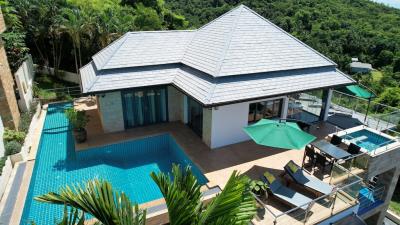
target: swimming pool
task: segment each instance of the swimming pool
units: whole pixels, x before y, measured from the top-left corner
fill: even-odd
[[[97,178],[108,180],[116,190],[124,191],[133,202],[142,203],[161,198],[162,194],[149,175],[152,171],[157,172],[171,172],[172,163],[192,166],[193,171],[201,184],[205,184],[207,179],[185,154],[172,137],[166,134],[99,147],[93,148],[75,153],[74,142],[67,119],[64,115],[64,109],[71,107],[71,104],[54,104],[49,106],[44,125],[27,197],[20,224],[28,224],[33,219],[37,225],[48,224],[53,224],[56,219],[61,219],[63,206],[52,205],[35,201],[33,197],[53,191],[57,191],[67,184],[81,183],[90,179]]]
[[[356,144],[361,147],[365,149],[369,152],[373,151],[381,147],[394,143],[394,141],[389,138],[371,131],[367,129],[363,129],[355,131],[354,131],[350,133],[347,133],[342,136],[341,137],[351,142]]]

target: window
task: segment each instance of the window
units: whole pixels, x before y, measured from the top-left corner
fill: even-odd
[[[254,103],[249,104],[249,111],[248,122],[251,123],[256,122],[263,118],[272,119],[276,118],[280,118],[281,114],[282,104],[283,100],[281,99],[275,99],[277,100],[272,100]]]

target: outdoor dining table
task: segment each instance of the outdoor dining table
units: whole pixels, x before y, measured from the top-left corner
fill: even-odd
[[[312,142],[311,145],[318,149],[329,157],[335,161],[351,156],[351,154],[344,150],[332,144],[325,140],[317,140],[319,141]]]

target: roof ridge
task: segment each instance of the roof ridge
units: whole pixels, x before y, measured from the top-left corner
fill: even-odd
[[[189,30],[162,30],[146,31],[129,31],[126,33],[130,34],[147,33],[165,33],[172,32],[170,33],[175,32],[194,32],[198,30],[196,29],[191,30],[187,29]]]
[[[225,59],[226,54],[230,47],[231,41],[234,33],[235,33],[238,22],[243,11],[243,9],[244,5],[240,5],[238,8],[239,12],[233,23],[231,28],[231,32],[229,34],[228,40],[224,47],[223,51],[222,52],[222,56],[218,63],[215,73],[215,76],[218,76],[219,72],[220,73],[222,65]]]
[[[127,33],[125,38],[124,38],[119,46],[115,49],[114,50],[111,55],[104,64],[101,69],[105,69],[103,68],[106,67],[110,60],[115,54],[122,46],[127,40],[128,38],[128,34],[132,34],[131,33]]]
[[[290,37],[305,47],[309,49],[323,58],[334,65],[337,66],[337,64],[333,61],[308,45],[303,42],[289,33],[284,30],[270,21],[259,14],[253,10],[248,7],[244,5],[243,6],[243,7],[251,12],[255,15],[259,17],[277,29]]]
[[[127,37],[129,33],[129,32],[126,33],[111,43],[101,50],[91,57],[94,62],[94,58],[100,54],[101,53],[105,51],[110,47],[111,47],[112,44],[117,44],[118,40],[119,41],[123,41],[122,42],[118,48],[118,50],[120,46],[125,42]],[[99,70],[102,70],[104,66],[108,63],[109,59],[110,57],[111,59],[111,56],[107,58],[107,62],[102,65],[97,68]],[[116,52],[114,50],[112,55]],[[125,40],[121,40],[125,38]],[[95,66],[97,67],[97,65]]]
[[[216,18],[205,24],[197,29],[198,30],[200,30],[205,27],[211,24],[217,20],[226,16],[233,11],[243,7],[245,6],[242,4],[238,5],[240,6],[235,7],[224,13]]]
[[[224,17],[231,12],[241,7],[243,7],[243,5],[236,6],[238,7],[233,8],[227,12],[226,12],[214,19],[198,28],[192,31],[196,32],[195,33],[185,47],[185,49],[181,58],[181,63],[184,64],[184,59],[187,54],[188,47],[190,46],[195,38],[198,34],[197,32],[207,26],[208,26],[219,19]],[[211,73],[210,75],[212,75]]]

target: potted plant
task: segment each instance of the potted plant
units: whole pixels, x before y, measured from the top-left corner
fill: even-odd
[[[259,197],[265,196],[267,199],[267,191],[268,187],[266,183],[262,181],[258,180],[252,180],[250,183],[250,187],[251,191]]]
[[[74,137],[77,142],[77,143],[81,143],[87,140],[87,133],[85,128],[87,124],[89,121],[89,117],[87,116],[85,111],[80,111],[74,109],[74,108],[70,108],[66,110],[65,111],[66,117],[67,117],[73,128]]]

